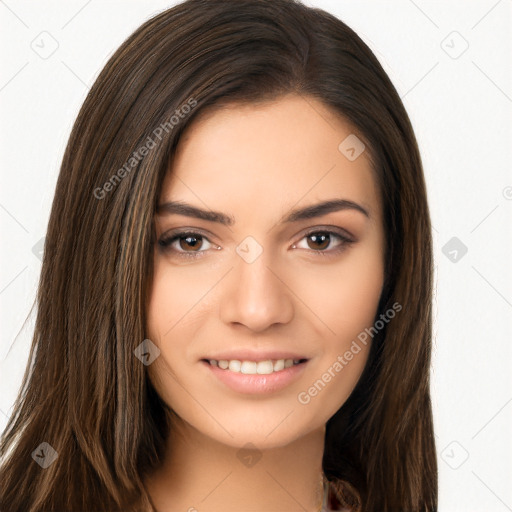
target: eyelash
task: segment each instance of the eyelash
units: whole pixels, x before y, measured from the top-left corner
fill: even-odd
[[[211,243],[206,235],[198,231],[183,231],[179,232],[172,232],[162,237],[158,242],[159,248],[164,252],[172,252],[178,255],[178,257],[196,259],[202,257],[202,253],[208,252],[205,250],[194,252],[173,250],[171,246],[174,242],[182,238],[190,237],[205,239]],[[305,249],[311,252],[322,257],[330,257],[338,255],[350,245],[355,242],[340,232],[327,229],[316,228],[303,235],[299,242],[312,235],[322,234],[337,237],[341,243],[335,249],[327,250],[323,250]]]

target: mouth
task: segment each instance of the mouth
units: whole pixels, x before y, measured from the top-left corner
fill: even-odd
[[[307,366],[309,359],[281,359],[253,361],[247,360],[229,360],[201,359],[200,362],[212,377],[240,395],[267,396],[282,391],[302,377]]]
[[[309,360],[304,358],[302,359],[270,359],[261,361],[239,360],[235,359],[231,360],[221,359],[222,360],[210,359],[202,359],[202,361],[213,367],[216,367],[222,370],[249,375],[268,375],[281,372],[293,366],[303,365]]]

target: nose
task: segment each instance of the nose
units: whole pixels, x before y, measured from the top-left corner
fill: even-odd
[[[270,259],[265,251],[256,260],[250,263],[239,257],[235,264],[235,268],[230,272],[222,293],[220,311],[221,319],[227,324],[241,324],[255,332],[262,332],[274,324],[287,324],[294,316],[293,295],[282,274],[272,266]]]

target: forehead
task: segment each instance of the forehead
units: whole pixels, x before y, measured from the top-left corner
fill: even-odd
[[[282,214],[285,210],[298,202],[305,205],[321,200],[342,197],[362,204],[377,217],[380,209],[378,193],[368,153],[364,150],[355,160],[347,158],[344,141],[354,141],[355,131],[348,121],[316,99],[292,94],[264,104],[233,104],[218,110],[209,111],[191,124],[183,134],[164,182],[160,201],[181,200],[203,205],[213,209],[254,216],[256,208]]]

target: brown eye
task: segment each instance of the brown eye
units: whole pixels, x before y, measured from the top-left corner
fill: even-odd
[[[164,252],[170,252],[182,256],[189,257],[187,256],[195,257],[204,252],[212,245],[205,236],[195,232],[180,232],[178,233],[172,233],[161,238],[158,243],[161,248]],[[204,248],[205,242],[211,245]]]
[[[316,254],[323,256],[327,256],[334,255],[342,251],[355,241],[340,232],[336,232],[328,230],[321,230],[317,229],[316,231],[311,231],[304,236],[301,240],[307,239],[306,247],[300,247],[299,244],[295,244],[293,248],[303,248],[312,251]],[[337,239],[338,243],[334,243]]]
[[[183,237],[179,237],[178,239],[180,248],[184,250],[188,248],[192,248],[192,251],[197,252],[201,246],[202,238],[201,236],[187,235],[189,236]]]
[[[307,239],[313,242],[307,246],[314,250],[318,249],[322,250],[328,247],[330,243],[331,239],[329,234],[325,233],[313,233],[315,234],[307,235]]]

